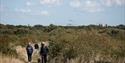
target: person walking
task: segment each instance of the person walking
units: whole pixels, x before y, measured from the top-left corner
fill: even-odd
[[[26,48],[28,58],[28,62],[31,63],[32,59],[33,47],[32,48],[30,41]]]
[[[46,46],[44,42],[42,43],[41,44],[40,53],[41,59],[41,63],[46,63],[47,62],[47,58],[48,52],[49,51],[47,46]]]

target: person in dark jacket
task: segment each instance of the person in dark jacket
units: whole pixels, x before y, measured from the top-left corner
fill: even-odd
[[[26,48],[28,58],[28,62],[31,63],[32,59],[33,47],[32,48],[31,43],[29,43]]]
[[[41,63],[46,63],[47,61],[48,48],[47,45],[46,47],[44,43],[41,43],[40,53],[41,57]]]

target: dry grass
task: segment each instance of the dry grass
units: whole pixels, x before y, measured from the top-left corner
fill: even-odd
[[[24,62],[16,58],[12,57],[8,57],[0,55],[0,63],[24,63]]]
[[[19,46],[17,46],[16,49],[17,55],[18,53],[18,58],[20,58],[22,60],[27,61],[27,55],[25,47]]]

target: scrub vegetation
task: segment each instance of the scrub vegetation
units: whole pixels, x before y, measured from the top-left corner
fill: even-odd
[[[5,61],[1,59],[7,58],[5,60],[11,61],[11,60],[8,59],[12,57],[15,59],[15,58],[21,61],[20,62],[25,63],[25,59],[24,61],[22,57],[21,59],[18,53],[17,54],[16,46],[20,46],[24,48],[29,41],[31,41],[34,43],[36,43],[44,41],[49,41],[49,50],[48,63],[124,63],[125,61],[125,25],[110,26],[106,25],[107,26],[97,25],[79,26],[59,26],[51,24],[49,26],[37,25],[32,26],[26,25],[12,25],[6,24],[8,25],[0,24],[0,58],[0,62]],[[14,63],[13,61],[10,63]],[[4,55],[4,58],[1,58],[3,57]],[[3,62],[6,63],[8,62]],[[17,63],[16,61],[15,63]]]

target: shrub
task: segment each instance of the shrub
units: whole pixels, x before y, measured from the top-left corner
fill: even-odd
[[[12,55],[16,56],[17,55],[16,50],[11,47],[13,46],[10,46],[11,38],[8,36],[0,36],[1,37],[0,40],[0,52],[3,54],[8,55]]]
[[[64,58],[69,59],[69,60],[74,58],[78,56],[76,55],[78,55],[76,50],[72,48],[68,48],[68,49],[63,50],[63,54]]]
[[[59,55],[60,55],[61,51],[63,47],[62,44],[53,42],[50,42],[49,49],[49,54],[51,58],[53,58]]]

